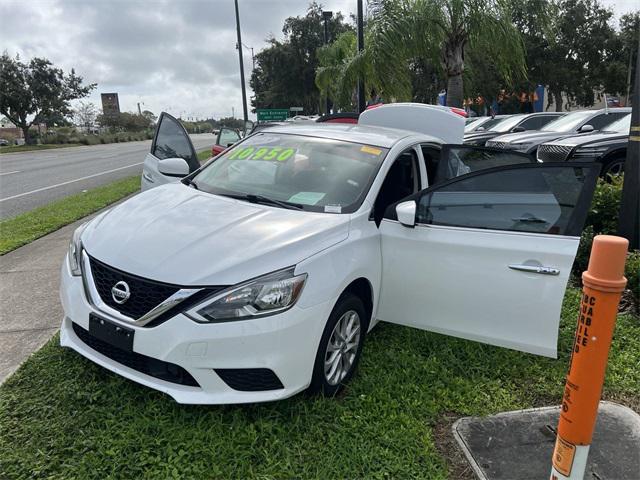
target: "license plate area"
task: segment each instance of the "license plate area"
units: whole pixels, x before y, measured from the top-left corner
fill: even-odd
[[[123,350],[131,352],[133,349],[134,330],[120,325],[92,314],[89,314],[89,333],[93,336],[113,346]]]

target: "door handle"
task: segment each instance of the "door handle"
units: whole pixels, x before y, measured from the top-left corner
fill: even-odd
[[[547,275],[555,275],[553,276],[559,275],[560,271],[559,269],[554,267],[530,265],[518,264],[511,264],[507,266],[511,269],[532,273],[535,273]]]

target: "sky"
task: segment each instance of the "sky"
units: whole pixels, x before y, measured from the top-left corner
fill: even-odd
[[[242,118],[242,104],[233,0],[0,0],[0,49],[8,51],[11,56],[18,54],[25,60],[35,57],[45,57],[67,72],[72,68],[89,83],[98,83],[97,88],[88,100],[100,107],[100,92],[118,92],[121,111],[136,111],[140,101],[142,110],[150,110],[157,115],[162,111],[186,118],[219,118],[233,115]],[[307,0],[239,0],[242,42],[257,52],[266,45],[265,40],[270,37],[283,38],[282,26],[286,17],[306,14]],[[321,0],[324,9],[342,12],[346,18],[356,10],[356,0]],[[601,0],[617,17],[637,7],[637,0]],[[247,95],[252,96],[248,84],[251,73],[251,50],[245,49],[244,58]]]

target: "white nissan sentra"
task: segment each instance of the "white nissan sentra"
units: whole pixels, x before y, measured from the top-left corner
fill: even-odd
[[[119,375],[166,393],[181,403],[218,404],[268,401],[286,398],[306,389],[332,396],[354,375],[366,335],[379,320],[546,356],[555,356],[561,304],[599,169],[594,163],[538,163],[521,154],[460,145],[465,120],[445,110],[415,105],[390,105],[364,112],[358,125],[309,125],[276,127],[249,136],[201,168],[189,168],[194,149],[173,118],[164,114],[148,159],[157,174],[185,177],[145,191],[90,220],[75,231],[62,270],[61,297],[64,308],[60,343]],[[376,125],[398,125],[394,130]]]

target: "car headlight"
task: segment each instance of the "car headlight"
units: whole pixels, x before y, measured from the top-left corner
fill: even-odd
[[[577,148],[573,154],[573,157],[598,157],[604,154],[609,148],[605,146],[593,146],[591,147],[581,147]]]
[[[271,315],[287,310],[295,304],[303,289],[307,277],[306,273],[295,276],[293,266],[232,287],[222,292],[218,293],[184,313],[197,322],[204,323],[232,321]]]
[[[81,263],[82,247],[80,239],[81,235],[88,225],[88,221],[78,227],[74,232],[70,241],[68,249],[68,260],[71,273],[75,276],[79,276],[82,274]]]

